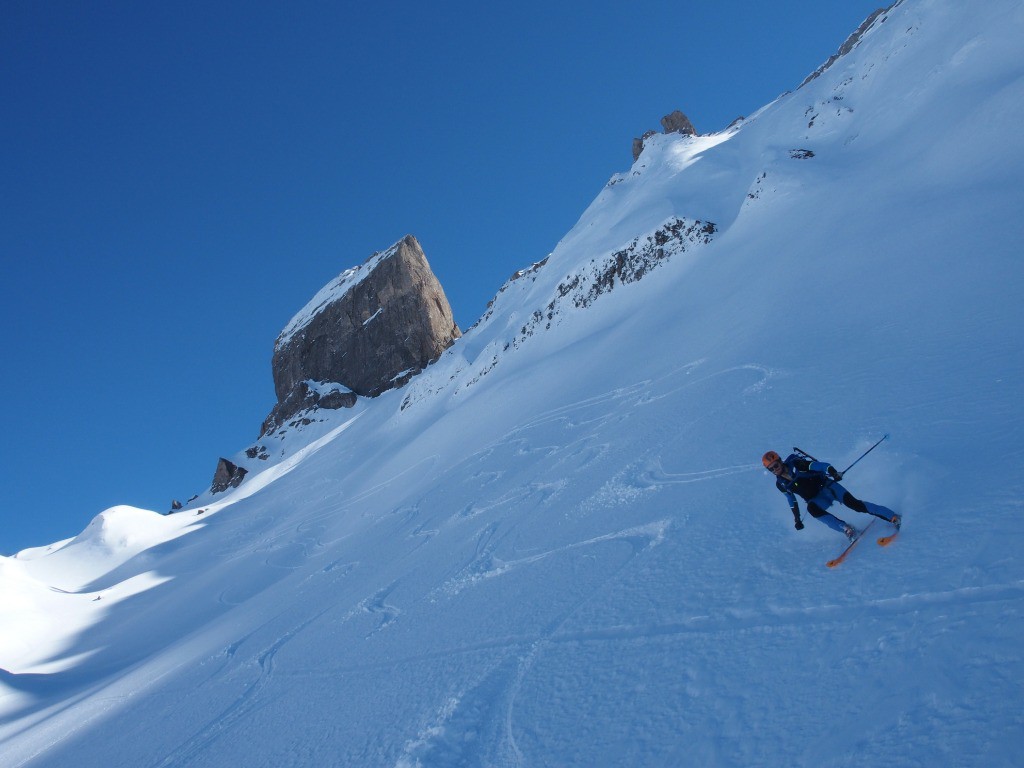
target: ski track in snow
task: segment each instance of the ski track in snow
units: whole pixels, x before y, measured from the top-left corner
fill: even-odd
[[[692,635],[713,635],[738,631],[757,631],[772,632],[779,629],[815,625],[846,624],[893,616],[931,611],[942,612],[953,606],[960,610],[969,610],[972,606],[1004,602],[1009,609],[1018,608],[1018,602],[1024,599],[1024,581],[912,594],[867,601],[857,606],[831,604],[803,607],[776,606],[763,610],[746,609],[724,610],[718,615],[705,614],[674,622],[618,626],[561,632],[557,631],[569,614],[565,614],[539,634],[503,637],[390,659],[385,662],[340,666],[321,664],[309,669],[294,668],[282,676],[302,678],[343,675],[358,672],[374,672],[392,670],[414,663],[437,661],[455,656],[472,655],[484,651],[510,651],[520,656],[542,643],[553,645],[571,645],[579,643],[613,643]],[[574,604],[573,611],[592,597],[588,596]]]
[[[518,426],[441,477],[455,477],[475,464],[493,468],[505,455],[520,459],[538,457],[550,461],[552,475],[582,471],[609,454],[611,444],[604,437],[633,410],[648,407],[689,388],[730,374],[755,375],[754,383],[740,389],[746,393],[766,382],[770,374],[760,366],[737,366],[679,384],[679,379],[702,366],[702,361],[675,369],[658,381],[644,380],[552,409]],[[281,571],[296,570],[328,550],[338,539],[330,537],[328,522],[342,511],[361,509],[366,501],[399,485],[405,477],[426,473],[440,458],[435,454],[346,498],[326,499],[319,505],[312,505],[297,525],[282,527],[274,514],[258,514],[236,524],[217,556],[223,562],[258,562],[263,567],[218,593],[217,602],[227,608],[241,605],[278,582]],[[407,658],[405,662],[444,658],[477,651],[499,651],[499,657],[484,678],[449,701],[446,727],[433,725],[408,753],[430,752],[433,763],[441,765],[463,750],[442,738],[458,721],[470,725],[491,698],[501,701],[503,729],[489,742],[480,742],[494,764],[515,765],[522,763],[513,732],[513,712],[517,693],[538,655],[550,644],[631,637],[625,630],[602,638],[601,633],[556,635],[574,607],[552,622],[541,636],[495,640],[428,656]],[[630,545],[629,553],[615,570],[616,574],[638,555],[662,542],[673,522],[665,519],[584,539],[521,557],[503,559],[497,555],[501,522],[488,523],[478,536],[477,553],[461,572],[428,593],[427,600],[452,599],[477,584],[580,550],[619,541]],[[483,468],[471,475],[480,491],[492,485],[501,491],[494,497],[476,494],[476,500],[436,527],[420,522],[408,534],[429,539],[449,526],[514,509],[528,502],[532,506],[545,506],[564,488],[566,480],[541,480],[501,489],[506,470]],[[275,676],[274,660],[279,650],[318,617],[313,617],[270,644],[254,661],[259,673],[242,695],[200,731],[176,749],[159,766],[187,763],[243,721]],[[630,464],[598,492],[604,506],[631,502],[635,496],[667,486],[713,481],[741,472],[751,472],[750,465],[734,465],[690,472],[667,473],[657,455]],[[396,623],[404,610],[389,600],[398,583],[394,581],[361,600],[339,620],[343,625],[361,614],[374,617],[375,623],[364,636],[367,641]],[[319,573],[349,574],[356,565],[342,558],[322,567]],[[532,436],[554,430],[574,437],[536,445]],[[420,504],[395,511],[405,520],[416,522]],[[658,628],[635,628],[633,637],[659,634]],[[227,660],[233,660],[244,639],[227,649]],[[661,628],[660,633],[679,632],[678,628]],[[576,605],[590,600],[589,592]]]
[[[588,592],[548,624],[540,635],[529,640],[500,645],[488,644],[488,650],[507,650],[473,686],[448,699],[432,723],[408,744],[396,767],[421,765],[421,758],[426,758],[430,765],[488,765],[513,767],[524,765],[523,756],[516,742],[514,730],[514,713],[518,694],[537,657],[579,606],[592,599],[594,592]],[[488,578],[569,550],[615,540],[625,540],[631,544],[631,554],[605,578],[604,583],[610,581],[640,553],[662,541],[669,521],[662,522],[610,534],[503,565],[479,578]],[[459,593],[448,589],[449,597]],[[473,738],[466,740],[466,734],[473,734]]]
[[[854,621],[869,622],[890,616],[944,611],[954,605],[962,617],[969,614],[971,605],[979,603],[1005,603],[1008,610],[1015,610],[1024,596],[1024,581],[1010,584],[909,595],[872,601],[858,609],[856,617],[851,619],[849,606],[825,605],[807,608],[778,608],[763,612],[749,611],[726,612],[723,616],[696,616],[686,621],[655,625],[626,626],[573,632],[558,632],[574,608],[557,620],[542,635],[525,638],[509,638],[502,642],[463,647],[396,662],[399,666],[414,661],[428,662],[456,654],[468,654],[486,650],[508,650],[512,653],[501,658],[474,688],[449,698],[428,725],[408,744],[396,768],[428,764],[437,766],[474,764],[516,767],[525,763],[514,736],[514,711],[516,698],[536,660],[548,646],[631,642],[694,635],[714,635],[739,632],[771,632],[808,625],[848,624]],[[487,723],[501,723],[500,733],[486,732]],[[476,734],[469,747],[461,743],[466,733]],[[479,736],[487,736],[478,744]]]
[[[189,738],[159,762],[153,764],[155,768],[167,768],[171,766],[186,765],[209,748],[212,743],[244,721],[254,708],[260,706],[260,695],[272,682],[275,672],[275,658],[284,646],[327,612],[325,609],[280,637],[276,641],[256,655],[253,660],[257,669],[257,676],[247,686],[243,694],[234,700],[227,708],[211,718],[196,734]],[[249,635],[234,643],[225,650],[224,654],[227,660],[232,661],[241,648],[253,635]]]
[[[487,529],[481,537],[482,543],[475,558],[463,571],[460,575],[444,584],[439,591],[448,597],[455,597],[464,589],[480,581],[501,576],[523,566],[527,566],[569,551],[602,543],[621,540],[632,544],[634,555],[661,542],[671,524],[668,519],[645,525],[623,530],[571,544],[526,557],[516,559],[502,560],[495,557],[492,549],[487,543],[494,531],[493,527]]]
[[[599,644],[611,645],[732,632],[775,632],[785,628],[849,622],[849,605],[825,605],[807,608],[735,609],[674,622],[620,625],[568,631],[563,628],[577,609],[598,594],[592,587],[537,634],[503,637],[394,659],[386,664],[303,670],[292,667],[280,677],[287,679],[343,677],[354,673],[393,671],[408,665],[490,652],[494,658],[483,675],[450,694],[405,747],[397,766],[482,764],[512,766],[527,764],[516,738],[516,711],[519,694],[539,660],[552,648]],[[506,471],[486,468],[504,463],[504,456],[543,456],[557,475],[571,461],[584,468],[608,454],[610,444],[602,434],[614,428],[623,402],[637,409],[668,398],[647,380],[545,412],[469,457],[440,479],[455,478],[474,465],[482,467],[471,475],[479,492],[493,486],[499,493],[489,500],[480,493],[477,501],[435,527],[421,521],[422,502],[394,510],[411,537],[429,540],[444,530],[481,518],[493,517],[476,535],[476,555],[456,574],[426,594],[426,601],[452,600],[480,584],[550,560],[606,544],[625,543],[631,547],[602,585],[665,539],[674,523],[667,518],[594,536],[519,557],[501,558],[498,553],[507,541],[506,515],[527,503],[543,507],[563,489],[565,481],[549,482],[542,479],[515,487],[499,483]],[[294,571],[315,560],[340,538],[330,538],[328,522],[339,509],[359,509],[358,503],[387,491],[422,466],[433,466],[439,458],[432,455],[405,471],[303,517],[299,523],[277,528],[272,515],[259,515],[243,522],[230,540],[238,551],[222,550],[227,559],[252,559],[263,566],[244,582],[221,590],[217,601],[227,607],[239,606],[280,580],[280,571]],[[282,648],[323,615],[323,610],[273,641],[250,662],[240,666],[234,657],[252,634],[229,647],[224,656],[238,671],[254,666],[258,673],[239,697],[155,766],[188,764],[220,738],[241,725],[276,677],[275,658]],[[637,497],[671,487],[716,482],[741,474],[761,471],[748,463],[683,472],[666,472],[660,451],[651,450],[609,479],[595,497],[603,507],[633,502]],[[962,610],[973,603],[1018,601],[1024,596],[1024,583],[870,600],[858,610],[861,620],[957,606]],[[367,641],[394,626],[405,610],[391,598],[399,584],[394,580],[362,599],[339,620],[342,625],[362,614],[374,622],[364,637]],[[358,564],[343,557],[323,565],[305,581],[321,575],[347,576]],[[542,426],[576,438],[537,445],[531,438]],[[759,367],[739,366],[708,375],[704,380],[754,371],[760,383],[768,377]],[[736,390],[747,395],[751,385],[743,384]]]

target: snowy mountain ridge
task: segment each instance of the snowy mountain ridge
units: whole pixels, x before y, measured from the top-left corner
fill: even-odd
[[[905,0],[874,20],[853,48],[811,81],[718,135],[650,137],[632,170],[615,175],[547,258],[508,281],[480,322],[409,383],[284,435],[242,485],[168,517],[125,508],[109,510],[78,539],[0,559],[0,749],[6,766],[342,765],[367,766],[688,765],[1014,765],[1019,758],[1024,597],[1021,449],[1024,313],[1019,300],[1024,116],[1023,3],[1000,0],[969,8],[949,0]],[[824,567],[843,539],[808,515],[800,532],[758,457],[796,443],[839,466],[848,465],[886,431],[893,435],[843,481],[853,494],[904,513],[904,531],[887,550],[866,539],[835,572]],[[838,505],[830,511],[863,529],[868,518]]]

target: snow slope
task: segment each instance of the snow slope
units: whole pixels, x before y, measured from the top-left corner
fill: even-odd
[[[504,286],[485,318],[410,385],[286,435],[238,489],[166,518],[123,507],[108,511],[78,539],[0,560],[0,763],[6,766],[485,766],[1018,765],[1024,740],[1024,590],[1021,450],[1024,312],[1021,308],[1024,124],[1024,3],[906,0],[878,19],[856,48],[813,81],[715,137],[656,137],[631,171],[615,176],[545,261]],[[865,541],[839,570],[823,567],[844,542],[811,518],[799,533],[758,457],[797,444],[843,468],[886,431],[893,436],[853,470],[845,483],[854,493],[905,514],[904,532],[888,550]],[[836,513],[861,527],[868,519],[843,508]]]

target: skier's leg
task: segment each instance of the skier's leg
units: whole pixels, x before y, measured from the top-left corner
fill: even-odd
[[[827,512],[813,501],[807,503],[807,509],[811,516],[825,524],[832,529],[850,536],[849,532],[850,526],[842,520]]]
[[[856,511],[863,513],[870,514],[890,522],[894,522],[896,517],[895,513],[889,508],[869,502],[865,502],[855,498],[849,491],[844,491],[841,500],[844,505]]]

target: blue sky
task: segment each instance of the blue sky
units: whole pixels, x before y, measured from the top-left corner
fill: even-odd
[[[800,84],[879,3],[858,1],[581,3],[420,3],[24,2],[5,2],[0,27],[0,244],[3,266],[0,299],[5,345],[0,391],[6,414],[0,466],[0,555],[74,536],[103,508],[123,503],[161,511],[209,486],[217,459],[252,444],[274,401],[270,362],[274,337],[314,293],[334,276],[409,233],[418,236],[463,328],[470,326],[511,273],[547,255],[613,174],[630,168],[632,140],[673,109],[683,109],[701,133],[716,131]]]

